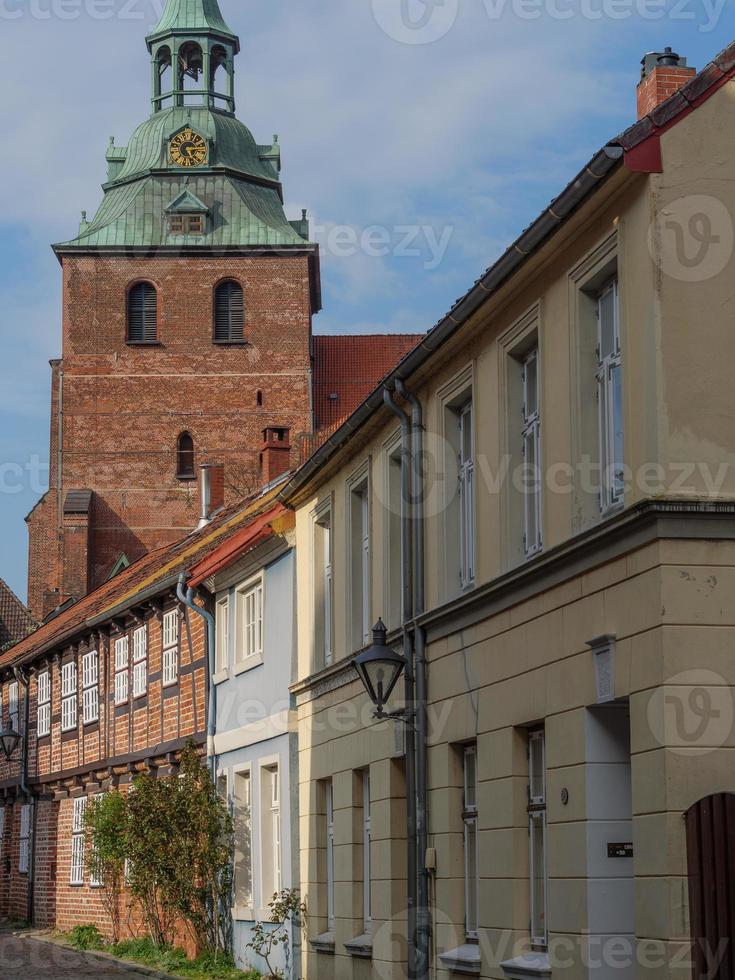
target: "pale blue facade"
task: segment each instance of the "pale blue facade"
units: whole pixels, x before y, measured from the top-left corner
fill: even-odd
[[[268,921],[268,903],[276,892],[298,886],[298,748],[295,718],[289,687],[296,675],[295,555],[291,541],[272,538],[249,555],[218,574],[215,579],[217,668],[213,686],[216,698],[216,732],[214,746],[220,792],[226,792],[235,823],[235,876],[233,902],[233,948],[239,968],[253,967],[267,974],[266,964],[248,948],[255,920]],[[291,979],[300,977],[300,933],[294,928],[289,951],[279,948],[271,962]]]

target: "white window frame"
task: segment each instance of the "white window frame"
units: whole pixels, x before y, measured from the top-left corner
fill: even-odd
[[[134,629],[133,636],[133,698],[136,699],[146,696],[148,689],[148,637],[147,624]]]
[[[99,869],[95,863],[96,859],[96,851],[93,846],[90,864],[89,873],[89,884],[91,888],[99,888],[103,887],[104,883],[102,876],[97,874]],[[98,800],[105,796],[104,791],[93,795],[92,799]]]
[[[217,600],[216,609],[216,674],[224,674],[229,668],[230,626],[230,598],[229,594]]]
[[[18,864],[18,870],[19,874],[29,874],[30,858],[31,820],[31,804],[24,804],[20,809],[19,855]]]
[[[363,648],[370,642],[371,632],[370,602],[371,588],[371,566],[370,527],[371,512],[370,501],[370,481],[368,472],[363,468],[361,475],[351,480],[348,489],[348,504],[349,526],[348,543],[349,547],[351,646],[355,649]]]
[[[249,767],[234,770],[233,796],[235,809],[235,836],[244,835],[242,853],[249,856],[249,866],[235,861],[234,874],[234,891],[236,899],[239,892],[244,893],[246,901],[237,905],[238,914],[251,915],[254,902],[253,807],[253,770]]]
[[[261,574],[239,587],[236,592],[236,604],[237,634],[235,656],[236,668],[238,672],[260,665],[263,661],[264,627],[264,607],[265,601],[264,576]]]
[[[475,465],[474,456],[474,403],[472,398],[468,398],[457,410],[459,451],[458,456],[460,559],[460,585],[462,589],[469,589],[475,582],[475,505],[474,482]],[[469,457],[466,456],[466,427],[470,426],[469,439],[471,448]]]
[[[527,478],[524,482],[524,523],[523,542],[525,557],[529,558],[541,552],[542,548],[541,416],[540,411],[540,362],[538,345],[534,347],[523,359],[522,376],[523,383],[522,430],[522,452],[525,466],[530,466],[529,459],[534,459],[535,474],[527,474]],[[529,377],[529,368],[530,364],[535,364],[535,390],[531,391]],[[530,409],[531,404],[536,408]]]
[[[326,884],[327,892],[327,928],[329,932],[333,932],[335,925],[335,881],[334,848],[335,841],[334,832],[334,803],[333,784],[331,780],[325,782],[326,839],[326,862],[327,880]]]
[[[61,666],[62,719],[61,732],[73,731],[78,725],[78,689],[77,664],[75,660],[71,660]]]
[[[477,745],[473,744],[465,747],[463,751],[463,810],[462,815],[464,831],[464,875],[465,897],[465,930],[467,940],[477,940],[479,935],[479,831]],[[474,862],[471,861],[471,855],[474,848]]]
[[[371,890],[372,864],[371,800],[370,787],[370,771],[366,769],[363,773],[363,907],[364,935],[370,935],[372,930],[372,894]]]
[[[178,607],[164,614],[163,625],[162,684],[164,688],[173,686],[178,683],[179,638],[180,630],[179,612]]]
[[[87,796],[73,798],[72,823],[72,839],[70,873],[70,886],[84,886],[86,836],[85,829],[85,815],[87,803]]]
[[[270,807],[271,813],[273,861],[273,874],[274,890],[276,894],[280,894],[282,887],[281,829],[280,780],[280,767],[276,766],[270,770],[271,796],[271,803]]]
[[[82,656],[82,690],[83,724],[87,725],[99,721],[99,659],[97,650],[92,650]]]
[[[529,774],[528,807],[530,854],[531,943],[536,948],[544,949],[548,947],[548,884],[546,766],[545,731],[541,729],[529,733]],[[537,901],[534,875],[537,862],[543,866],[542,897],[541,903]],[[537,849],[538,845],[536,832],[537,827],[541,830],[540,837],[542,852],[539,863]]]
[[[114,697],[116,706],[125,704],[129,699],[129,637],[125,635],[115,639],[114,646],[115,665],[114,682]]]
[[[599,424],[599,439],[601,478],[600,487],[600,509],[603,514],[611,513],[624,505],[624,477],[622,471],[625,459],[618,457],[615,434],[618,427],[622,428],[622,418],[618,418],[618,413],[622,411],[622,403],[616,407],[615,396],[615,374],[620,379],[622,359],[620,339],[620,313],[619,280],[615,276],[597,296],[597,323],[598,331],[597,354],[597,381]],[[602,303],[612,291],[614,319],[613,326],[613,351],[602,356]]]
[[[314,613],[316,618],[314,633],[317,634],[317,622],[322,628],[322,634],[319,638],[319,647],[314,648],[314,669],[319,670],[329,666],[334,663],[334,590],[333,571],[334,551],[333,514],[331,501],[318,509],[313,518],[314,573]],[[317,580],[321,591],[321,603],[316,602],[318,594],[316,586]],[[317,534],[319,538],[319,548],[317,548]]]
[[[11,727],[15,732],[20,732],[19,688],[18,680],[9,682],[8,689],[8,705],[9,719]]]
[[[37,701],[38,705],[37,714],[37,733],[39,738],[48,737],[51,731],[51,674],[50,669],[45,669],[39,672],[37,679]]]

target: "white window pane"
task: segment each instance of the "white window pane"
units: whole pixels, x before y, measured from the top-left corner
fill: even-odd
[[[145,695],[147,690],[147,659],[133,665],[133,697],[136,698]],[[164,672],[165,670],[165,660],[168,653],[164,652]]]
[[[617,344],[616,334],[617,330],[617,291],[616,284],[612,284],[600,295],[598,312],[599,320],[599,333],[600,359],[603,360],[616,352]]]
[[[134,662],[139,662],[147,657],[147,630],[146,626],[142,626],[134,631],[133,636],[133,658]]]
[[[129,648],[128,637],[126,636],[120,638],[115,641],[115,666],[116,670],[121,670],[127,667],[129,660]]]
[[[129,678],[128,671],[124,670],[115,674],[115,704],[121,704],[128,700],[128,694]]]

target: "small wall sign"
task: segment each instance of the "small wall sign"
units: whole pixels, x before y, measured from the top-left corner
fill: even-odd
[[[634,849],[632,841],[631,843],[608,843],[608,858],[634,858]]]

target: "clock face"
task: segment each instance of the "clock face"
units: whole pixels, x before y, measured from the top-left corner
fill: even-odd
[[[188,168],[200,166],[206,162],[207,156],[207,143],[202,137],[191,129],[187,128],[174,136],[170,143],[170,152],[171,160],[175,165]]]

